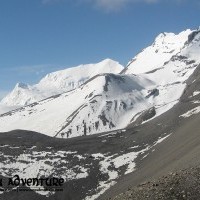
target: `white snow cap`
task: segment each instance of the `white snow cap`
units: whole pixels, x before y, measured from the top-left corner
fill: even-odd
[[[98,63],[92,64],[80,65],[76,67],[69,68],[48,74],[37,84],[30,86],[26,84],[22,83],[17,83],[17,84],[11,93],[9,93],[6,97],[2,99],[1,104],[8,106],[24,106],[51,96],[55,95],[72,90],[78,87],[86,81],[94,76],[98,74],[105,73],[119,73],[124,67],[117,62],[110,59],[106,59]]]
[[[178,34],[171,33],[167,33],[165,32],[158,35],[152,45],[146,48],[129,62],[126,70],[125,71],[126,74],[132,74],[130,73],[137,74],[147,72],[161,67],[163,66],[165,62],[169,61],[171,57],[177,54],[183,48],[185,43],[188,39],[188,37],[192,32],[192,30],[188,29],[187,30],[182,32]]]

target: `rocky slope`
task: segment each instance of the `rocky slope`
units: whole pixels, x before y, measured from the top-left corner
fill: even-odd
[[[200,164],[199,154],[200,150],[199,127],[200,111],[199,107],[200,103],[200,93],[196,93],[200,85],[200,68],[198,67],[193,74],[187,81],[187,86],[178,104],[177,104],[171,109],[162,115],[142,125],[137,126],[131,125],[128,130],[134,134],[137,142],[142,143],[146,143],[143,141],[152,141],[155,136],[161,134],[170,134],[163,142],[157,144],[157,145],[145,154],[147,156],[139,156],[136,160],[136,170],[132,173],[119,179],[116,185],[115,185],[98,199],[106,199],[113,198],[121,193],[125,192],[130,188],[135,187],[142,183],[157,180],[161,177],[171,172],[176,172],[181,169],[187,169],[193,167],[198,167]],[[144,194],[142,190],[141,195],[145,194],[148,190],[144,189]],[[164,195],[162,191],[160,195]],[[189,185],[185,186],[189,188]],[[125,198],[126,196],[121,195]],[[194,188],[193,192],[195,192]]]
[[[117,196],[117,197],[113,198],[113,200],[142,200],[140,199],[147,200],[155,200],[159,199],[162,200],[175,199],[179,199],[196,200],[200,198],[200,186],[199,182],[200,176],[200,170],[199,165],[198,167],[194,167],[174,172],[171,172],[155,180],[142,183],[136,187],[132,188],[129,188],[128,191],[124,192],[124,193]]]
[[[2,178],[13,177],[16,173],[22,177],[50,177],[52,176],[64,178],[65,182],[62,192],[48,193],[50,192],[36,192],[33,188],[29,188],[33,192],[15,192],[11,189],[5,193],[0,193],[0,198],[9,200],[17,198],[20,199],[56,200],[54,199],[64,200],[68,199],[77,200],[84,199],[88,200],[113,198],[120,193],[124,192],[129,188],[147,181],[155,180],[159,177],[172,171],[175,172],[179,169],[200,165],[199,154],[200,149],[199,124],[200,117],[198,108],[200,104],[197,90],[200,85],[200,70],[198,66],[194,73],[187,81],[187,86],[184,93],[181,97],[180,102],[171,109],[162,115],[146,123],[136,126],[132,123],[126,130],[109,132],[83,137],[79,137],[67,139],[62,139],[50,137],[34,132],[24,131],[19,130],[0,134],[0,147],[1,159],[0,163],[1,167],[0,174]]]

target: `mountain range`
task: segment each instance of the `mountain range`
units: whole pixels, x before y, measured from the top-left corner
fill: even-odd
[[[80,66],[69,68],[63,70],[50,73],[40,80],[40,82],[34,85],[30,85],[23,83],[17,83],[15,87],[6,97],[2,99],[1,104],[9,106],[24,106],[36,102],[54,95],[60,94],[74,89],[78,87],[89,79],[96,75],[103,73],[118,73],[124,68],[120,64],[110,59],[107,59],[95,64],[80,65]]]
[[[0,191],[0,199],[11,200],[15,199],[46,200],[92,200],[96,199],[100,200],[111,199],[118,195],[119,199],[126,199],[124,191],[129,190],[130,186],[146,185],[144,182],[178,169],[200,165],[199,153],[200,149],[199,125],[200,101],[200,29],[196,30],[187,30],[178,34],[170,33],[161,33],[150,46],[137,55],[124,67],[117,62],[110,59],[91,65],[83,65],[49,74],[37,84],[32,86],[25,84],[17,84],[13,91],[1,101],[1,105],[16,108],[0,114],[0,178],[7,180],[17,174],[22,178],[33,177],[62,177],[65,181],[63,192],[36,190],[32,186],[26,188],[31,191],[15,193],[10,189],[5,192]],[[176,183],[165,189],[172,196],[164,196],[163,199],[179,199],[174,191],[174,185],[178,184],[176,179]],[[186,182],[181,191],[186,190],[190,187]],[[137,197],[128,196],[131,200]],[[19,188],[25,188],[21,184]]]
[[[6,97],[2,101],[2,103],[12,106],[26,105],[18,109],[1,115],[0,118],[0,131],[9,131],[17,129],[29,130],[39,132],[51,136],[66,138],[104,132],[113,130],[124,129],[129,125],[133,123],[143,123],[162,114],[174,106],[179,100],[186,86],[185,82],[195,70],[200,61],[199,55],[200,51],[200,35],[199,31],[186,30],[178,34],[166,33],[160,34],[155,40],[152,45],[146,48],[129,62],[128,66],[124,68],[117,62],[107,59],[97,64],[91,65],[84,65],[49,74],[45,77],[37,84],[33,86],[29,86],[25,84],[17,84],[13,91]]]

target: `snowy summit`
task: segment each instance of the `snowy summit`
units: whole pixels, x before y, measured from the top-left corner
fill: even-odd
[[[32,86],[28,86],[24,84],[18,84],[12,93],[2,101],[12,106],[13,102],[24,105],[58,93],[63,93],[46,99],[10,112],[0,116],[0,132],[18,129],[24,129],[39,132],[51,136],[66,138],[87,135],[125,128],[131,124],[144,123],[162,114],[170,109],[179,102],[180,98],[183,93],[186,86],[186,82],[200,63],[200,30],[187,30],[179,34],[165,33],[158,35],[153,44],[145,49],[132,60],[125,69],[116,62],[109,60],[93,65],[85,65],[49,74],[36,85]]]

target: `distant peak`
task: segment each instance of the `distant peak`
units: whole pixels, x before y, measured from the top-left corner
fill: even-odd
[[[98,63],[101,64],[102,63],[103,64],[113,66],[118,66],[119,67],[120,66],[123,70],[124,66],[122,64],[115,60],[108,58],[105,59]]]
[[[188,36],[193,32],[194,32],[194,31],[190,29],[187,29],[179,33],[165,32],[160,33],[155,39],[154,43],[153,44],[153,45],[157,44],[160,45],[158,44],[163,44],[163,42],[171,43],[172,40],[177,41],[183,41],[183,43],[187,40]]]
[[[20,82],[16,84],[15,88],[19,88],[26,89],[28,88],[28,85],[24,83],[22,83]]]
[[[109,62],[114,63],[118,63],[118,62],[112,59],[108,58],[107,58],[103,60],[99,63],[103,62],[108,63]]]
[[[156,38],[155,41],[156,41],[167,36],[168,35],[176,35],[174,33],[164,32],[160,33]]]

